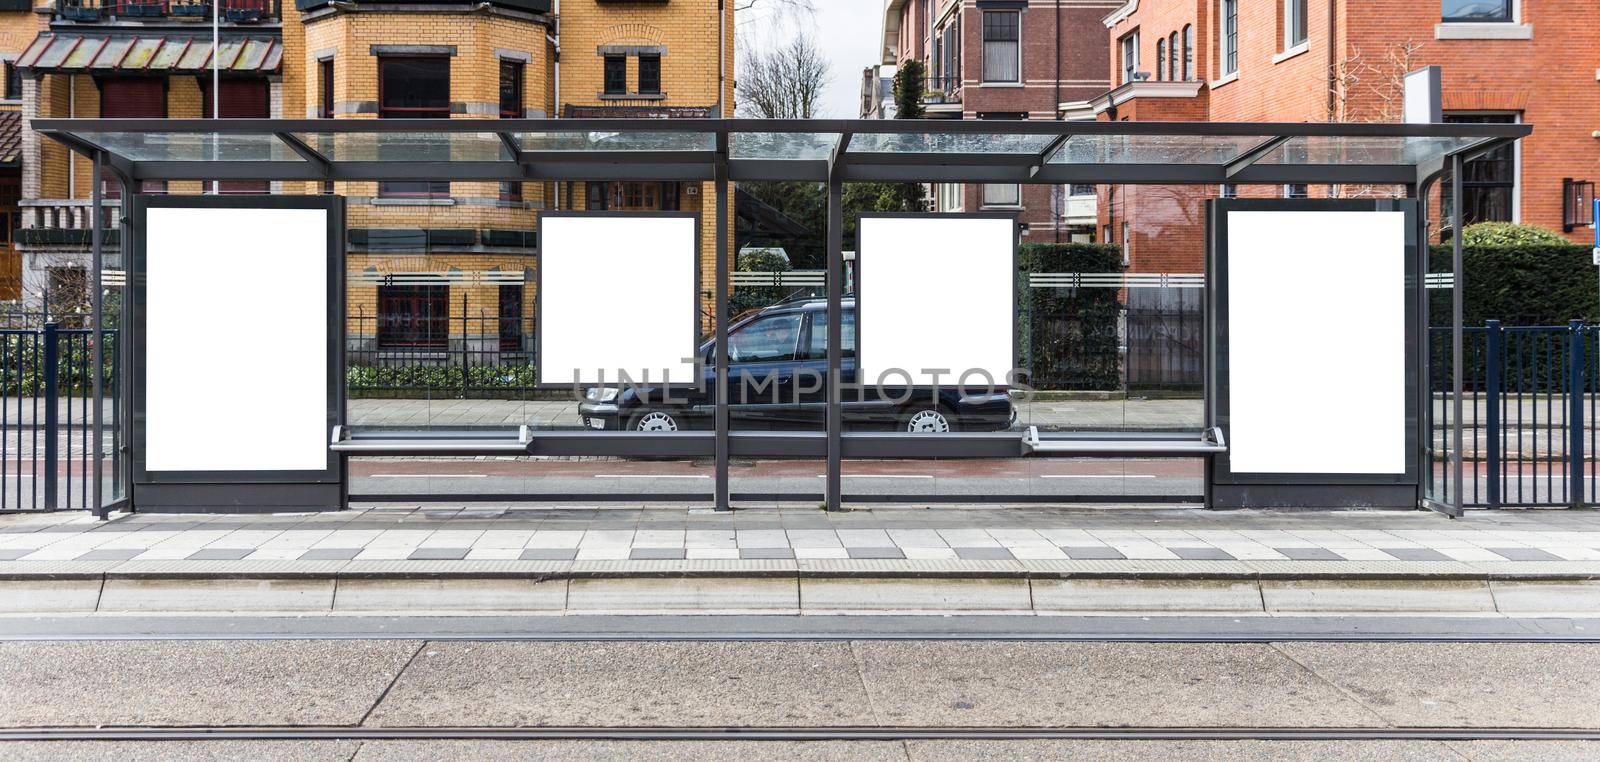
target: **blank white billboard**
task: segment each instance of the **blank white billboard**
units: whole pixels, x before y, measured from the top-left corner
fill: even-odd
[[[698,315],[696,299],[697,221],[693,216],[599,215],[591,216],[545,216],[540,221],[538,316],[540,384],[556,385],[617,381],[625,373],[631,380],[694,382]]]
[[[1009,218],[929,216],[861,218],[858,237],[860,278],[857,287],[859,381],[864,384],[903,385],[909,375],[912,385],[954,387],[965,375],[967,388],[982,389],[992,383],[1004,385],[1015,364],[1015,222]]]
[[[1321,212],[1231,211],[1227,223],[1229,438],[1231,471],[1237,473],[1403,474],[1406,466],[1405,372],[1405,215],[1400,212]]]
[[[328,211],[303,209],[150,208],[145,225],[145,449],[146,471],[321,471],[327,469],[329,436],[328,299]]]

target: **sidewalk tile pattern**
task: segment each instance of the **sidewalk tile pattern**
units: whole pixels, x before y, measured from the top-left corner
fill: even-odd
[[[99,523],[79,512],[0,515],[0,561],[69,563],[77,561],[178,562],[385,562],[539,560],[591,562],[658,560],[700,561],[769,559],[866,564],[878,559],[1049,562],[1113,561],[1404,562],[1514,562],[1531,564],[1600,561],[1600,513],[1585,511],[1476,511],[1454,521],[1422,511],[1218,512],[1173,507],[887,506],[827,515],[808,505],[760,505],[725,514],[676,504],[614,506],[365,506],[339,513],[212,516],[137,514]]]

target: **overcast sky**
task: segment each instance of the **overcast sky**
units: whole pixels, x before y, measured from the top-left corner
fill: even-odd
[[[795,24],[805,25],[814,34],[820,48],[831,62],[831,78],[823,99],[821,118],[856,118],[859,114],[860,76],[863,68],[875,63],[881,47],[882,0],[812,0],[818,14],[810,21],[779,18],[758,3],[755,8],[742,12],[738,21],[743,44],[769,44],[772,39],[783,40]]]

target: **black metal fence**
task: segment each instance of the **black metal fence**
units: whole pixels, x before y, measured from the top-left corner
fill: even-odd
[[[1503,326],[1497,321],[1487,321],[1485,326],[1464,328],[1463,363],[1463,502],[1470,507],[1594,505],[1600,497],[1596,478],[1597,428],[1597,400],[1600,396],[1600,328],[1575,321],[1566,326]],[[1429,390],[1433,410],[1432,477],[1441,494],[1452,495],[1455,487],[1448,457],[1454,444],[1450,328],[1430,328]]]
[[[109,475],[121,450],[120,431],[121,410],[116,392],[116,330],[105,331],[102,423],[107,453],[112,454],[112,463],[96,464],[93,443],[93,330],[86,328],[63,328],[52,322],[40,328],[0,329],[0,512],[36,510],[93,509],[93,468],[106,468]]]
[[[1126,312],[1126,388],[1129,393],[1159,393],[1197,395],[1203,391],[1205,322],[1203,308],[1204,289],[1129,289]]]
[[[423,314],[407,316],[388,313],[382,316],[352,316],[347,325],[346,378],[349,397],[417,398],[512,399],[532,396],[536,385],[533,318],[521,316]]]

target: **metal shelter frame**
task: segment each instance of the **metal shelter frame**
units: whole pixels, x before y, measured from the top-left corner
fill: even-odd
[[[576,119],[431,120],[227,119],[35,119],[33,129],[90,158],[97,178],[103,166],[119,179],[124,201],[133,198],[144,180],[364,181],[669,181],[714,183],[717,215],[715,297],[717,315],[726,315],[729,291],[729,183],[761,180],[811,181],[827,184],[827,234],[828,394],[825,432],[767,433],[729,431],[727,319],[716,320],[715,431],[662,434],[544,431],[517,444],[532,454],[715,457],[715,507],[729,508],[729,462],[732,457],[826,457],[825,501],[829,510],[841,507],[841,460],[868,457],[1013,457],[1035,451],[1111,456],[1198,457],[1226,446],[1221,441],[1160,435],[1103,435],[986,433],[928,437],[894,433],[844,432],[842,411],[843,183],[852,182],[1219,185],[1224,184],[1317,184],[1403,186],[1408,198],[1426,198],[1439,177],[1451,170],[1452,232],[1461,230],[1460,178],[1463,162],[1532,133],[1529,124],[1429,124],[880,120]],[[1418,496],[1424,506],[1459,516],[1462,504],[1462,237],[1454,234],[1452,334],[1454,390],[1450,469],[1455,493],[1441,502]],[[101,183],[92,190],[92,233],[95,400],[102,399],[103,232]],[[423,439],[352,443],[345,449],[358,452],[459,453],[473,443]],[[94,405],[95,463],[104,459],[102,406]],[[102,468],[94,469],[94,497],[103,517],[114,506],[103,501]],[[134,237],[125,218],[120,243],[126,262]]]

